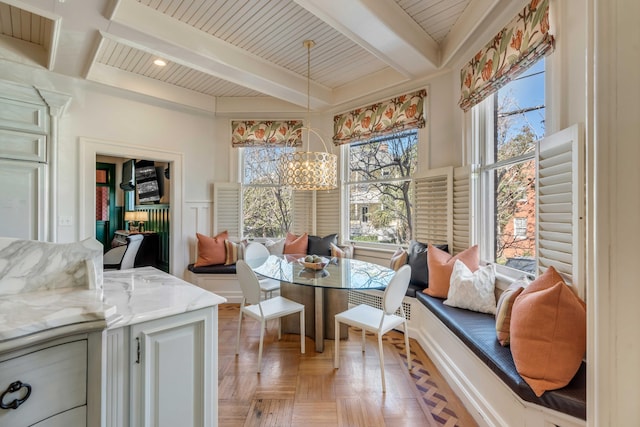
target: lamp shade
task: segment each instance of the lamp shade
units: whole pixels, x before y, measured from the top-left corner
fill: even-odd
[[[136,215],[136,220],[140,222],[144,222],[148,221],[149,217],[148,212],[146,211],[135,211]]]
[[[124,220],[127,221],[136,221],[140,222],[140,221],[144,222],[148,221],[148,212],[146,211],[126,211],[124,215]]]
[[[281,179],[281,185],[297,190],[330,190],[337,187],[337,155],[326,152],[310,152],[292,152],[283,154],[280,159],[279,168],[279,175]]]

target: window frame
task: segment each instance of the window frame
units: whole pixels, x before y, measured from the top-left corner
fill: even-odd
[[[267,188],[280,187],[280,183],[268,184],[245,184],[245,162],[247,149],[256,148],[262,148],[268,150],[282,148],[290,148],[294,150],[298,149],[297,147],[271,146],[252,146],[248,147],[238,147],[238,172],[240,187],[240,194],[239,194],[241,205],[240,231],[242,235],[242,239],[248,238],[254,241],[265,241],[271,239],[278,239],[286,237],[286,230],[284,236],[249,237],[245,234],[244,211],[244,192],[246,188]],[[290,194],[291,204],[289,208],[291,215],[290,224],[290,228],[292,227],[295,213],[294,208],[294,197],[293,190],[289,188]]]
[[[349,196],[349,186],[358,183],[381,183],[390,182],[409,181],[413,192],[412,209],[412,230],[415,230],[415,220],[416,216],[415,207],[415,182],[416,174],[419,168],[420,158],[420,152],[421,128],[416,128],[412,129],[405,129],[399,132],[393,134],[371,138],[365,142],[340,145],[340,156],[341,162],[340,167],[342,178],[340,183],[341,217],[341,233],[343,237],[342,242],[372,249],[388,250],[398,247],[398,243],[382,243],[369,241],[353,240],[350,237],[350,218],[352,207]],[[389,138],[396,135],[410,132],[415,132],[416,143],[415,166],[412,176],[401,178],[380,179],[368,181],[352,181],[348,178],[351,176],[350,163],[350,149],[352,145],[379,141],[384,138]],[[409,243],[408,241],[400,246],[407,247]],[[416,238],[411,235],[410,239]]]
[[[524,275],[532,277],[529,273],[510,267],[495,262],[495,217],[494,198],[489,197],[493,192],[494,170],[507,166],[531,160],[535,162],[536,158],[536,151],[487,164],[487,159],[494,158],[495,119],[496,97],[494,92],[469,110],[468,119],[471,138],[469,151],[476,177],[471,184],[473,205],[472,211],[475,218],[472,235],[479,248],[480,260],[482,264],[494,264],[497,274],[515,279]],[[550,130],[548,125],[551,121],[550,83],[551,81],[548,57],[544,57],[544,69],[545,119],[545,131],[541,138],[549,135]],[[534,258],[537,264],[537,253]]]

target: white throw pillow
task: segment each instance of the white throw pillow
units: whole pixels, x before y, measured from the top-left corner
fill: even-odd
[[[452,307],[456,307],[484,313],[496,314],[496,303],[494,291],[495,287],[495,273],[493,265],[489,265],[485,267],[480,267],[476,272],[471,272],[467,266],[458,259],[454,265],[450,280],[450,285],[448,293],[448,297],[444,304]]]
[[[269,240],[264,243],[265,247],[268,249],[270,254],[273,255],[283,255],[285,240],[283,237],[282,239],[276,240]]]

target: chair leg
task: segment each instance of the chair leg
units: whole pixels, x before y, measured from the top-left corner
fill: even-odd
[[[337,319],[334,321],[335,325],[334,338],[335,342],[334,347],[334,367],[335,369],[339,369],[339,361],[340,333],[340,323]]]
[[[281,322],[282,324],[281,319],[283,318],[279,317],[278,320],[278,340],[281,340]]]
[[[261,371],[261,364],[263,348],[264,334],[266,323],[266,322],[263,317],[261,321],[261,328],[259,347],[258,368],[258,373],[262,372]]]
[[[384,369],[384,360],[383,349],[382,338],[382,334],[378,334],[379,359],[380,363],[380,367],[382,383],[382,389],[383,393],[386,392],[385,376]]]
[[[238,355],[239,353],[239,347],[241,330],[242,318],[242,313],[243,315],[242,309],[244,306],[244,299],[242,303],[241,303],[239,316],[237,333],[236,342],[236,349],[235,354]]]
[[[362,328],[361,339],[361,350],[363,354],[365,351],[365,345],[366,333],[364,328]]]
[[[300,326],[301,346],[301,353],[304,354],[305,352],[305,313],[303,308],[300,313]]]
[[[407,356],[407,361],[408,369],[411,370],[411,357],[409,344],[408,327],[406,320],[404,323],[404,327],[405,345]]]

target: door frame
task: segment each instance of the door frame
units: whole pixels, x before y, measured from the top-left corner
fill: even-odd
[[[182,278],[185,268],[184,255],[186,251],[186,242],[182,235],[182,215],[184,190],[183,185],[183,154],[151,147],[85,137],[79,137],[79,193],[80,197],[79,206],[79,231],[81,239],[95,236],[95,168],[97,155],[131,158],[142,158],[150,160],[169,163],[171,169],[170,202],[170,213],[171,217],[169,238],[170,244],[170,258],[169,273]]]
[[[107,170],[107,184],[101,185],[103,187],[107,187],[109,190],[109,205],[108,209],[109,213],[109,217],[106,240],[103,244],[105,251],[111,246],[109,244],[115,233],[118,222],[116,216],[116,194],[115,190],[116,180],[116,165],[112,163],[96,162],[96,170]],[[98,187],[97,182],[95,187]]]

